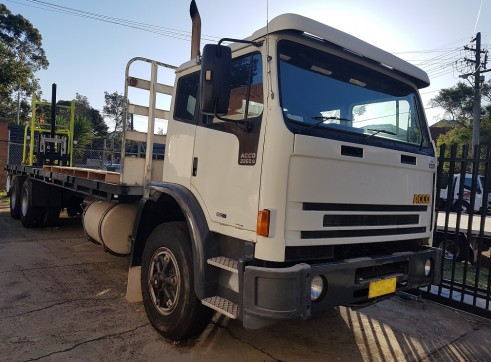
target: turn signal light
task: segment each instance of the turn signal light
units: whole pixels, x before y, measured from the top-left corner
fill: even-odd
[[[265,209],[258,212],[257,223],[257,235],[265,237],[268,237],[269,235],[270,212],[270,210]]]

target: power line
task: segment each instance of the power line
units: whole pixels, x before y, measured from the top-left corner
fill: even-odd
[[[474,34],[476,33],[477,25],[479,20],[482,7],[483,4],[483,0],[481,0],[480,5],[477,16],[473,32],[471,33]]]
[[[21,5],[38,9],[89,19],[113,24],[127,27],[177,39],[189,41],[191,40],[191,32],[184,31],[130,20],[104,15],[59,5],[44,1],[36,0],[24,0],[27,2],[33,4],[27,4],[12,0],[7,0],[7,1]],[[219,41],[220,37],[202,34],[202,40],[213,42]]]

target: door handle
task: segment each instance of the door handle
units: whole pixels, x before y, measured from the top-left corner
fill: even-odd
[[[197,157],[194,157],[193,160],[192,172],[192,176],[195,177],[197,175],[198,159]]]

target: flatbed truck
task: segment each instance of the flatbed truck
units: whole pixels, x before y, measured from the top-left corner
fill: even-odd
[[[125,77],[125,95],[131,87],[149,91],[149,106],[128,105],[128,112],[148,116],[148,132],[124,130],[123,149],[132,142],[146,142],[146,153],[143,158],[122,155],[120,172],[113,181],[113,174],[67,167],[7,165],[12,217],[19,218],[26,227],[55,224],[62,207],[75,212],[81,203],[85,231],[109,252],[129,255],[127,298],[130,302],[143,301],[150,323],[166,338],[182,340],[199,334],[209,322],[213,311],[241,321],[245,327],[255,329],[286,319],[307,320],[337,305],[358,306],[378,301],[402,290],[438,283],[442,252],[432,246],[435,193],[435,154],[418,89],[430,85],[426,73],[405,61],[354,37],[313,20],[293,14],[280,15],[245,40],[222,39],[231,46],[207,44],[200,55],[199,34],[199,13],[193,0],[191,7],[193,22],[192,59],[178,67],[138,57],[129,62]],[[138,61],[149,62],[151,70],[150,80],[131,76],[131,64]],[[175,72],[175,87],[156,82],[159,68]],[[170,111],[156,108],[156,93],[171,95]],[[168,119],[167,135],[155,135],[155,118]],[[165,144],[165,159],[153,159],[153,144]]]

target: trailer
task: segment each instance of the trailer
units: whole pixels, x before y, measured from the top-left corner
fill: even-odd
[[[278,16],[245,40],[224,39],[218,44],[207,44],[200,55],[199,34],[200,20],[196,5],[192,0],[193,38],[190,60],[178,67],[145,58],[134,58],[126,66],[125,95],[132,89],[149,92],[147,106],[128,104],[127,112],[149,119],[146,132],[125,129],[122,138],[121,172],[113,174],[66,167],[33,167],[8,165],[12,217],[21,219],[24,226],[46,226],[55,222],[62,208],[82,213],[85,232],[111,253],[129,255],[127,301],[143,301],[148,318],[156,330],[169,339],[180,340],[197,335],[207,326],[214,311],[241,321],[245,328],[257,329],[285,319],[307,320],[335,306],[363,306],[389,297],[398,291],[440,282],[441,250],[432,247],[436,156],[418,90],[429,85],[429,78],[422,70],[359,39],[308,18],[292,14]],[[134,77],[131,66],[139,61],[149,65],[149,78]],[[136,142],[145,142],[145,153],[139,158],[124,152]],[[176,73],[174,86],[157,82],[161,71]],[[171,97],[170,110],[156,108],[157,93]],[[167,119],[167,135],[155,135],[155,119]],[[156,143],[165,149],[164,159],[152,155]]]
[[[444,250],[444,258],[448,260],[454,260],[459,261],[468,260],[472,263],[477,262],[479,253],[488,251],[491,247],[491,222],[486,215],[483,220],[480,214],[473,214],[470,226],[469,221],[471,216],[467,214],[451,213],[447,214],[443,212],[438,214],[437,223],[437,231],[434,240],[434,246]],[[482,238],[481,248],[479,248],[479,240]]]

